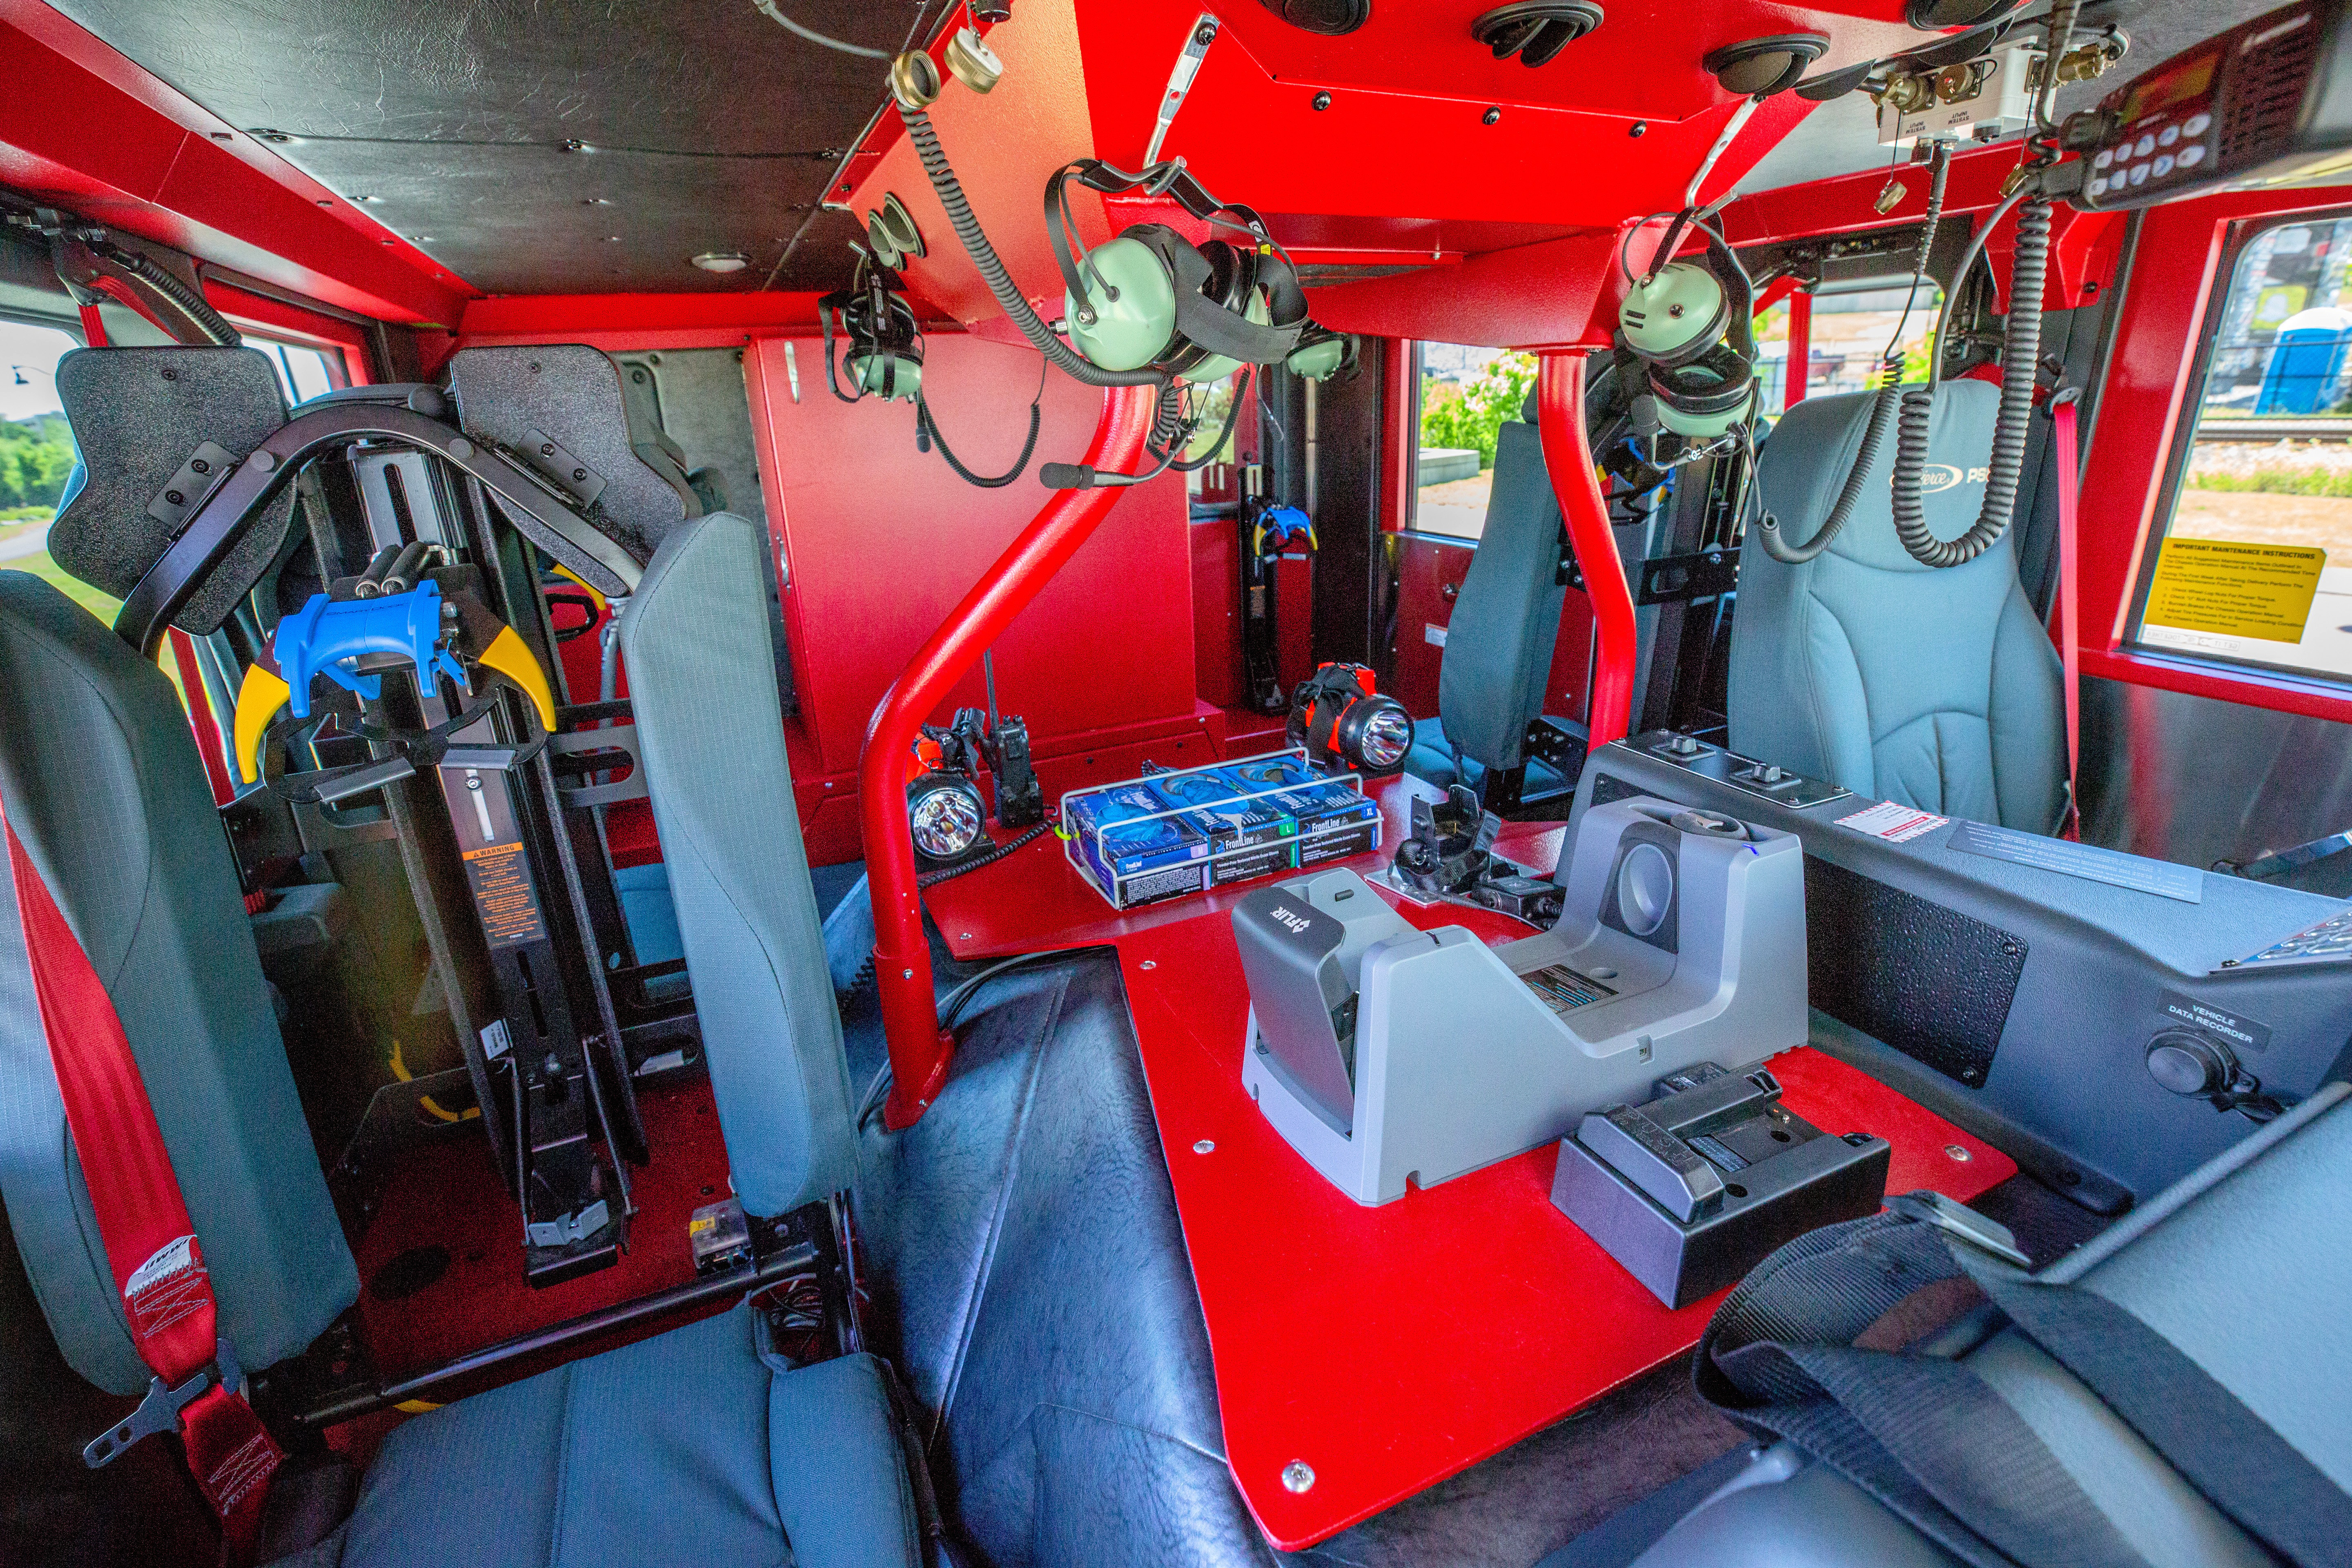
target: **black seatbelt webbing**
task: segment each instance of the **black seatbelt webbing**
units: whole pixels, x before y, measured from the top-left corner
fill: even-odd
[[[2089,1388],[2216,1508],[2281,1556],[2299,1565],[2352,1565],[2352,1498],[2192,1359],[2132,1313],[2090,1289],[1996,1278],[1978,1281],[2011,1321]]]
[[[2136,1564],[2143,1561],[2009,1405],[1958,1362],[1851,1349],[1851,1342],[1881,1315],[1921,1286],[1966,1273],[2025,1335],[2080,1380],[2213,1506],[2295,1568],[2352,1568],[2352,1500],[2256,1414],[2163,1336],[2124,1309],[2081,1287],[2039,1283],[1905,1214],[1889,1213],[1811,1233],[1769,1258],[1723,1303],[1702,1341],[1694,1376],[1700,1394],[1745,1426],[1796,1442],[1971,1564]]]
[[[1893,1212],[1810,1232],[1769,1258],[1726,1299],[1701,1341],[1694,1373],[1699,1394],[1742,1426],[1796,1443],[1973,1568],[2144,1568],[2146,1564],[2012,1408],[1964,1365],[1943,1358],[1852,1349],[1849,1342],[1916,1290],[1963,1272],[1936,1229]]]

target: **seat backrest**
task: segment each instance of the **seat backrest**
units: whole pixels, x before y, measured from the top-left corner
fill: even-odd
[[[2056,652],[2018,582],[2012,530],[1969,564],[1935,570],[1913,561],[1894,532],[1889,481],[1895,442],[1885,440],[1852,517],[1826,552],[1807,564],[1784,564],[1765,552],[1753,527],[1742,552],[1727,677],[1730,749],[1874,796],[1934,812],[2039,833],[2054,831],[2064,803],[2065,766],[2062,677]],[[1860,447],[1875,395],[1866,393],[1808,399],[1786,414],[1763,447],[1757,468],[1761,503],[1794,543],[1811,539],[1833,506]],[[1924,487],[1927,522],[1938,538],[1958,537],[1979,514],[1998,403],[1996,388],[1976,380],[1943,383],[1935,394]]]
[[[771,1217],[852,1185],[856,1169],[848,1085],[840,1024],[787,761],[761,561],[765,535],[743,517],[723,512],[685,521],[665,539],[622,616],[620,637],[644,767],[736,1190],[749,1213]]]
[[[77,579],[122,598],[166,551],[179,531],[179,508],[195,497],[172,500],[173,482],[209,442],[242,459],[281,426],[287,419],[277,374],[264,353],[246,347],[82,348],[58,362],[55,384],[74,435],[79,458],[47,542],[53,560]],[[174,623],[202,636],[218,627],[285,545],[293,525],[295,491],[289,486],[194,590]]]
[[[585,483],[594,493],[580,509],[586,520],[642,563],[648,561],[664,538],[690,514],[696,500],[681,471],[672,475],[650,465],[633,436],[619,373],[610,357],[582,343],[463,349],[450,358],[446,377],[460,425],[467,434],[503,448],[568,489]],[[562,453],[584,474],[559,471]]]
[[[7,819],[107,987],[141,1070],[212,1275],[224,1331],[247,1367],[265,1367],[304,1349],[357,1299],[358,1279],[304,1121],[227,847],[188,725],[170,681],[52,585],[25,574],[0,571],[0,795]],[[13,889],[0,876],[0,1194],[47,1321],[68,1363],[92,1383],[120,1395],[142,1391],[149,1376],[132,1344],[69,1135],[31,981]]]
[[[1448,742],[1464,755],[1490,769],[1510,769],[1524,763],[1527,727],[1542,714],[1565,595],[1559,571],[1564,521],[1545,466],[1531,396],[1522,419],[1504,421],[1500,428],[1485,527],[1451,616],[1439,680],[1439,714]]]

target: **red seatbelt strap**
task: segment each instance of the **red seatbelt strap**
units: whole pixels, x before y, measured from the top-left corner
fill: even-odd
[[[194,1229],[140,1072],[109,993],[2,810],[0,818],[37,999],[68,1123],[134,1343],[154,1378],[139,1411],[86,1448],[85,1460],[95,1468],[153,1431],[180,1430],[191,1472],[221,1520],[225,1537],[237,1560],[250,1555],[267,1484],[284,1457],[236,1386],[243,1381],[226,1342],[218,1337],[215,1301]]]
[[[2061,387],[2051,398],[2057,489],[2059,650],[2062,661],[2067,763],[2067,798],[2061,835],[2069,841],[2080,838],[2078,795],[2080,723],[2079,546],[2077,526],[2078,458],[2077,453],[2077,389]]]

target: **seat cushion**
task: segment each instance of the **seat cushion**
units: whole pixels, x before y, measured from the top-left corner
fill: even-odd
[[[351,1519],[317,1548],[281,1562],[285,1568],[416,1568],[462,1562],[478,1568],[596,1568],[657,1562],[709,1568],[888,1568],[919,1563],[920,1531],[884,1367],[870,1356],[852,1356],[786,1372],[772,1371],[755,1344],[755,1317],[749,1306],[467,1399],[406,1422],[386,1438]]]
[[[1441,718],[1433,718],[1415,721],[1415,742],[1405,762],[1406,773],[1443,789],[1458,781],[1478,790],[1486,771],[1481,763],[1466,755],[1456,758]],[[1569,782],[1551,765],[1537,757],[1524,757],[1527,773],[1520,797],[1528,800],[1569,789]]]

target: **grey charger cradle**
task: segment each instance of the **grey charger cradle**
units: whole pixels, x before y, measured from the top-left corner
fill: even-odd
[[[1457,925],[1423,932],[1404,921],[1355,872],[1339,869],[1258,889],[1234,906],[1233,920],[1252,996],[1242,1081],[1265,1117],[1308,1163],[1359,1205],[1381,1205],[1571,1133],[1586,1111],[1649,1100],[1656,1079],[1704,1061],[1736,1069],[1805,1042],[1808,1031],[1802,849],[1797,836],[1641,796],[1588,808],[1564,866],[1564,910],[1553,930],[1495,948]]]

